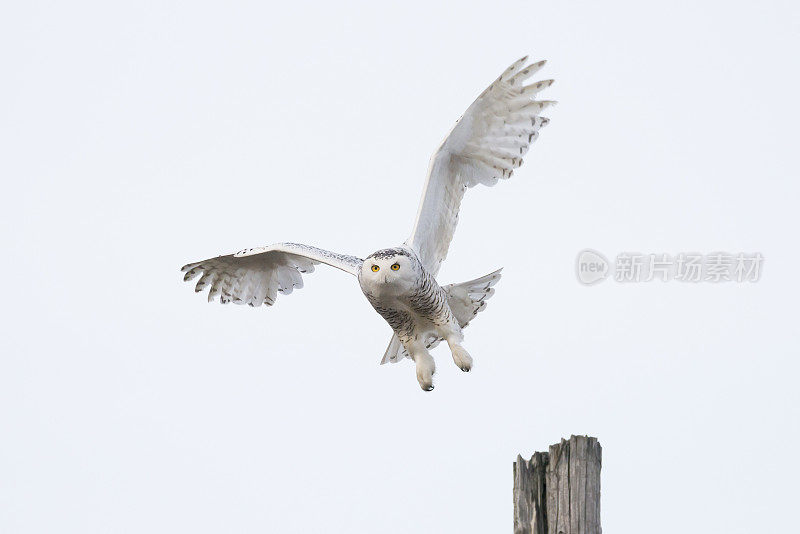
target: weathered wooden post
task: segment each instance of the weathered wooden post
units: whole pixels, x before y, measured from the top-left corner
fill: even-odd
[[[519,455],[514,465],[514,534],[601,534],[600,511],[600,476],[602,449],[596,438],[572,435],[569,440],[562,439],[559,444],[551,445],[548,452],[536,452],[528,462]]]

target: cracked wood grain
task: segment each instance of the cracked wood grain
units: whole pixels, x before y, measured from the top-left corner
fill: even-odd
[[[568,440],[562,439],[560,443],[550,446],[549,452],[536,452],[528,461],[519,456],[514,464],[514,534],[601,534],[600,515],[600,476],[602,449],[596,438],[572,435]]]

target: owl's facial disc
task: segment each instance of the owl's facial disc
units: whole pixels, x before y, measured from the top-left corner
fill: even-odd
[[[366,282],[374,292],[383,293],[399,293],[405,291],[416,278],[414,270],[414,260],[407,255],[392,249],[387,249],[375,253],[365,259],[362,269],[361,277],[362,283]]]

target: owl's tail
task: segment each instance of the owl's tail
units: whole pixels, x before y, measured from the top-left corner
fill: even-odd
[[[448,305],[463,329],[480,311],[486,308],[486,300],[494,294],[495,290],[493,286],[500,280],[502,268],[496,271],[477,279],[457,284],[452,284],[442,287],[448,295]]]
[[[494,294],[495,290],[493,286],[500,280],[502,268],[482,277],[466,282],[455,284],[451,284],[441,287],[448,294],[448,305],[458,321],[461,328],[465,328],[476,315],[486,307],[486,300]],[[396,335],[393,335],[380,364],[391,363],[396,363],[409,355]],[[433,338],[429,344],[429,348],[439,343],[441,339]]]

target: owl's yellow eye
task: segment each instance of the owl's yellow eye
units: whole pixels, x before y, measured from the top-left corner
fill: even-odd
[[[395,271],[399,270],[400,266],[398,263],[395,263],[391,265],[391,270]]]
[[[372,265],[371,270],[374,272],[378,272],[380,269],[381,268],[377,265]]]

